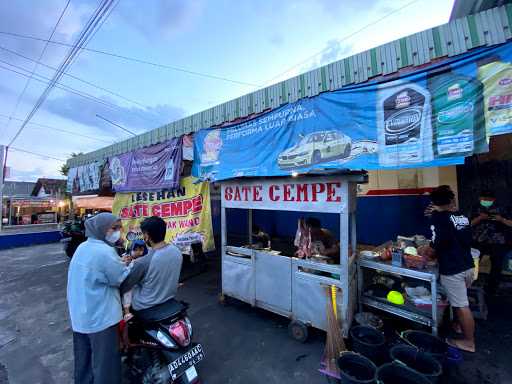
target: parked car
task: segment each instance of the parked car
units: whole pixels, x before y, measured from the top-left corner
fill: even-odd
[[[307,166],[317,164],[325,161],[349,157],[351,153],[352,141],[350,137],[338,131],[323,131],[309,134],[305,136],[294,146],[283,151],[278,157],[278,164],[280,168],[289,168]]]

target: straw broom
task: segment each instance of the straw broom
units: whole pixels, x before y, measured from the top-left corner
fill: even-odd
[[[339,370],[337,364],[337,359],[346,348],[342,335],[342,331],[338,320],[337,311],[336,298],[337,290],[336,286],[332,285],[326,289],[328,297],[327,304],[327,323],[328,321],[326,344],[325,350],[326,370],[339,376]]]

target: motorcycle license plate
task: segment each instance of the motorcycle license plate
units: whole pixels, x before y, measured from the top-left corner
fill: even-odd
[[[169,364],[168,367],[171,377],[174,380],[179,377],[183,375],[185,372],[204,359],[204,352],[202,346],[198,344],[181,356]],[[187,372],[187,378],[192,377],[195,372],[195,369]]]

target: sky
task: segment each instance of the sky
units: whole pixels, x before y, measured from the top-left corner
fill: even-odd
[[[72,152],[89,152],[130,137],[129,133],[101,119],[99,115],[135,133],[141,133],[198,112],[317,67],[394,40],[448,22],[453,0],[243,0],[150,0],[143,2],[135,0],[120,0],[109,17],[86,47],[235,81],[221,80],[83,50],[60,82],[60,86],[71,87],[72,92],[55,87],[12,146],[7,159],[11,180],[32,181],[40,177],[62,177],[58,170]],[[49,44],[38,64],[45,42],[7,35],[3,32],[27,35],[48,39],[68,0],[15,0],[0,2],[0,145],[9,143],[34,105],[70,47]],[[71,0],[51,40],[73,44],[98,4],[99,0]],[[26,83],[32,70],[35,75]]]

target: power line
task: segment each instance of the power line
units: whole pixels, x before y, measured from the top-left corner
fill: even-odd
[[[341,43],[366,29],[373,25],[374,25],[396,13],[406,8],[419,1],[420,0],[414,0],[398,8],[370,23],[344,37],[337,41]],[[277,79],[286,74],[292,70],[308,62],[312,59],[320,55],[330,48],[325,48],[320,51],[297,63],[270,79],[266,81],[261,87],[265,87],[268,83],[272,82]]]
[[[16,151],[30,154],[38,156],[43,158],[47,158],[59,161],[66,162],[67,160],[65,159],[53,157],[54,156],[39,153],[31,151],[10,146],[9,149],[12,150]]]
[[[128,98],[120,94],[110,90],[91,82],[78,77],[74,75],[68,73],[64,73],[64,75],[81,82],[110,94],[126,101],[134,104],[149,110],[150,107]],[[29,57],[7,48],[0,46],[0,49],[20,57],[29,61],[36,61]],[[58,69],[54,67],[41,62],[39,62],[39,65],[43,66],[49,69],[56,70]]]
[[[137,134],[116,123],[115,123],[108,119],[98,114],[96,114],[96,118],[97,117],[117,127],[130,134],[134,136],[134,137],[138,135]]]
[[[42,93],[32,109],[27,116],[15,135],[8,144],[10,147],[19,136],[27,124],[35,114],[46,99],[51,91],[55,86],[58,81],[62,77],[64,72],[68,69],[74,60],[79,54],[82,47],[89,37],[94,31],[94,29],[98,23],[112,5],[112,1],[104,0],[98,7],[81,33],[74,47],[67,54],[50,82]]]
[[[32,125],[41,127],[69,134],[75,136],[83,137],[89,139],[98,141],[109,144],[112,144],[112,141],[105,140],[100,138],[79,133],[72,131],[67,130],[60,128],[55,127],[44,124],[34,122],[30,122],[29,125]],[[12,120],[23,122],[23,119],[7,116],[9,115],[0,114],[0,117],[3,117],[7,119]]]
[[[19,95],[16,102],[14,109],[10,116],[11,117],[15,116],[18,109],[20,103],[26,91],[34,73],[39,63],[43,57],[46,51],[49,44],[50,43],[46,42],[40,54],[38,59],[31,72],[30,76],[25,83],[24,87],[22,91]],[[58,19],[53,28],[50,35],[49,40],[53,39],[54,34],[68,7],[71,0],[68,0],[65,6],[61,12]],[[7,131],[9,127],[10,119],[5,130]]]
[[[55,87],[82,97],[89,100],[103,105],[110,108],[115,109],[121,109],[118,105],[114,104],[83,91],[77,90],[64,84],[58,83]],[[50,84],[51,79],[46,77],[39,74],[34,74],[33,80],[35,80],[45,84]],[[19,72],[1,65],[0,64],[0,68],[7,70],[25,77],[30,76],[25,73]],[[0,59],[0,63],[3,63],[26,72],[30,72],[24,68],[10,63]],[[135,111],[129,111],[133,113],[138,113]]]
[[[124,60],[152,66],[184,73],[211,79],[223,81],[246,86],[256,87],[260,86],[257,84],[236,80],[221,76],[196,71],[174,66],[154,62],[134,57],[119,54],[102,50],[89,48],[83,48],[86,51],[109,56]],[[63,46],[71,46],[70,44],[62,42],[40,38],[35,36],[4,31],[0,31],[0,34],[20,38],[30,39],[53,44]]]

